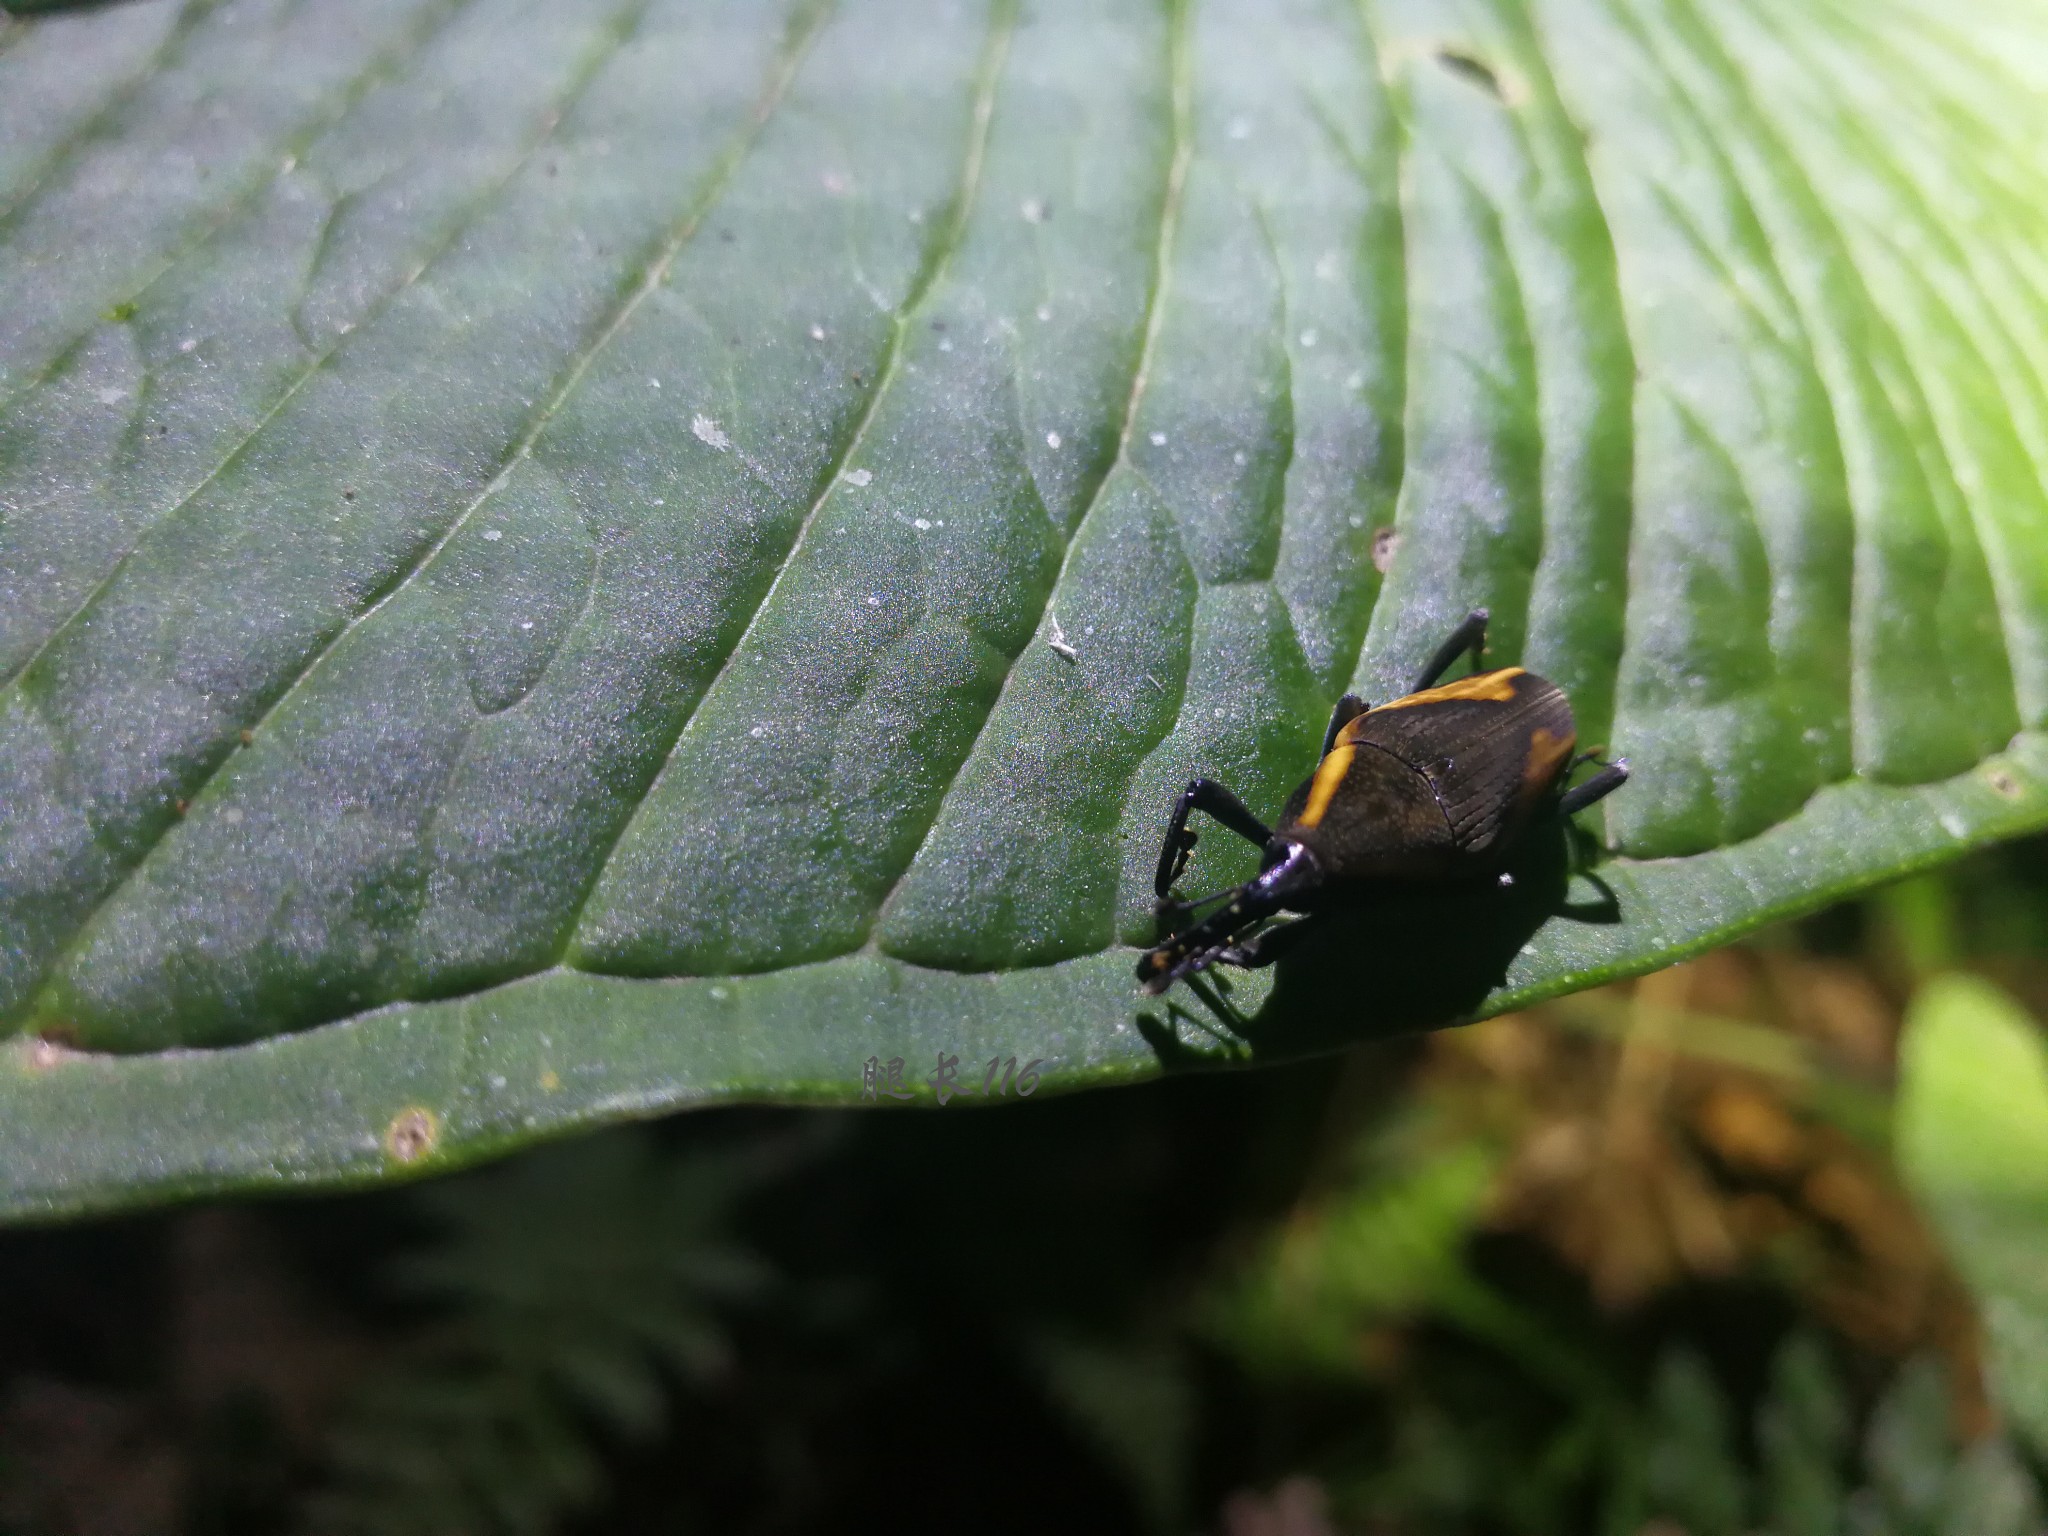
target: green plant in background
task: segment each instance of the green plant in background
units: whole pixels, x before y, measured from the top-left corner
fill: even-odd
[[[1973,978],[1949,977],[1930,982],[1915,1001],[1903,1044],[1898,1140],[1901,1165],[1933,1217],[1980,1305],[1994,1388],[2015,1425],[2039,1455],[2048,1456],[2048,1055],[2039,1026],[1994,987]]]
[[[1738,1536],[1747,1522],[1746,1474],[1735,1439],[1729,1406],[1709,1367],[1695,1351],[1682,1347],[1670,1349],[1659,1362],[1650,1393],[1643,1474],[1646,1503],[1675,1521],[1692,1536]]]
[[[440,1231],[405,1255],[391,1278],[396,1293],[433,1306],[441,1316],[375,1369],[340,1414],[326,1445],[327,1481],[306,1510],[305,1528],[331,1536],[347,1533],[534,1533],[552,1530],[607,1490],[600,1452],[622,1439],[647,1441],[663,1431],[673,1394],[718,1379],[732,1364],[724,1312],[770,1299],[773,1277],[761,1261],[729,1235],[730,1208],[759,1181],[760,1169],[728,1155],[681,1160],[660,1154],[643,1135],[614,1135],[537,1155],[499,1173],[421,1194],[418,1208]]]
[[[1752,1474],[1737,1455],[1733,1416],[1724,1392],[1696,1356],[1674,1351],[1661,1361],[1650,1401],[1645,1505],[1651,1513],[1674,1521],[1691,1536],[1844,1536],[2026,1536],[2040,1527],[2040,1486],[2007,1440],[1993,1436],[1959,1450],[1940,1368],[1928,1359],[1914,1359],[1898,1371],[1875,1407],[1859,1445],[1853,1433],[1854,1404],[1824,1346],[1810,1334],[1796,1334],[1780,1348],[1753,1425],[1759,1468]]]
[[[719,1098],[856,1100],[865,1058],[1042,1057],[1051,1088],[1129,1081],[1217,1046],[1131,993],[1129,944],[1149,936],[1147,870],[1170,793],[1200,769],[1269,805],[1304,772],[1335,696],[1383,697],[1456,613],[1489,606],[1497,661],[1524,660],[1571,691],[1584,734],[1632,757],[1637,778],[1602,808],[1611,858],[1586,880],[1544,848],[1506,905],[1410,922],[1386,913],[1235,995],[1260,1061],[1488,1012],[1662,964],[1766,921],[2048,820],[2048,529],[2037,285],[2041,18],[1999,2],[1699,6],[1658,0],[1030,0],[963,6],[856,0],[411,0],[277,9],[263,0],[139,0],[6,22],[0,66],[0,1030],[0,1209],[42,1214],[249,1185],[354,1183],[445,1168],[575,1126]],[[1205,842],[1197,883],[1243,874]]]
[[[2043,1517],[2042,1194],[2048,1120],[2048,1052],[2038,1026],[1986,981],[1939,973],[1916,987],[1900,1045],[1895,1137],[1902,1169],[1977,1301],[1996,1418],[1969,1406],[1977,1362],[1939,1299],[1940,1274],[1915,1276],[1911,1213],[1876,1198],[1890,1104],[1854,1060],[1866,1053],[1851,1026],[1864,1007],[1826,962],[1790,949],[1761,972],[1774,1025],[1715,1012],[1592,993],[1543,1012],[1549,1052],[1530,1056],[1538,1021],[1460,1054],[1505,1064],[1495,1078],[1428,1072],[1333,1181],[1217,1278],[1196,1318],[1202,1331],[1285,1399],[1315,1385],[1352,1394],[1330,1437],[1298,1445],[1292,1465],[1321,1478],[1341,1519],[1408,1533],[1473,1531],[1902,1536],[2036,1532]],[[1744,1368],[1682,1333],[1642,1360],[1641,1325],[1561,1308],[1558,1289],[1476,1245],[1486,1232],[1534,1222],[1597,1289],[1606,1258],[1588,1229],[1619,1222],[1610,1240],[1641,1258],[1646,1223],[1673,1220],[1679,1270],[1655,1284],[1669,1294],[1685,1274],[1766,1284],[1809,1318],[1779,1337],[1760,1388],[1740,1383]],[[1895,973],[2021,958],[2039,982],[2039,881],[1981,863],[1960,881],[1933,880],[1886,894],[1864,909]],[[1707,1147],[1724,1221],[1754,1213],[1758,1199],[1810,1202],[1810,1233],[1781,1212],[1741,1261],[1702,1246],[1685,1161]],[[1612,1060],[1592,1121],[1608,1138],[1553,1205],[1528,1195],[1531,1170],[1569,1168],[1579,1130],[1559,1090],[1587,1073],[1587,1049]],[[1644,1030],[1694,1078],[1687,1086],[1657,1067],[1664,1142],[1632,1132]],[[1874,1338],[1921,1341],[1871,1383]],[[1846,1248],[1873,1276],[1853,1285],[1820,1252]],[[1885,1265],[1906,1266],[1890,1285],[1874,1278]]]
[[[1218,1337],[1281,1379],[1307,1365],[1319,1376],[1380,1383],[1388,1401],[1366,1420],[1385,1424],[1381,1442],[1339,1446],[1321,1469],[1341,1510],[1406,1534],[1493,1529],[1527,1533],[1681,1531],[1690,1536],[2023,1536],[2040,1528],[2043,1483],[2005,1434],[1960,1439],[1941,1365],[1922,1356],[1899,1368],[1867,1416],[1821,1337],[1795,1331],[1775,1352],[1764,1392],[1744,1413],[1693,1345],[1666,1346],[1643,1385],[1607,1361],[1603,1341],[1496,1293],[1477,1309],[1460,1293],[1475,1283],[1389,1288],[1379,1275],[1346,1281],[1378,1255],[1388,1255],[1384,1276],[1407,1274],[1415,1251],[1411,1201],[1431,1177],[1408,1170],[1392,1185],[1341,1194],[1327,1232],[1297,1229],[1247,1288],[1234,1283],[1208,1314]],[[1478,1358],[1435,1351],[1423,1367],[1389,1375],[1386,1350],[1369,1347],[1376,1330],[1388,1341],[1421,1326],[1447,1327],[1486,1347]],[[1439,1275],[1465,1270],[1469,1224],[1439,1221],[1429,1267]],[[1300,1322],[1279,1329],[1264,1287],[1281,1285]],[[1533,1387],[1566,1411],[1518,1412],[1513,1400]],[[2016,1379],[2035,1384],[2039,1371],[2016,1361]],[[1342,1354],[1323,1342],[1348,1338]]]
[[[1186,1355],[1177,1340],[1163,1332],[1158,1337],[1108,1341],[1048,1334],[1037,1343],[1036,1352],[1049,1399],[1128,1485],[1136,1510],[1147,1528],[1160,1533],[1184,1529],[1197,1406]]]

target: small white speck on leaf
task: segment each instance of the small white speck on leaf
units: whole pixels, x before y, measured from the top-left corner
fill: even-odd
[[[1364,523],[1362,516],[1355,514],[1350,514],[1347,518],[1347,525],[1354,529],[1362,528]]]
[[[1502,872],[1498,877],[1498,885],[1503,888],[1511,888],[1515,883],[1512,873]]]
[[[1246,453],[1242,450],[1238,450],[1233,453],[1233,464],[1240,467],[1244,466],[1248,461]]]
[[[871,594],[866,598],[867,606],[879,606],[881,601],[879,595]]]
[[[749,736],[755,739],[762,739],[765,735],[765,727],[757,725],[749,730]]]
[[[730,447],[730,439],[726,433],[720,429],[714,419],[698,413],[692,420],[692,433],[701,441],[719,451],[727,451]]]
[[[101,388],[97,393],[100,403],[107,405],[114,405],[127,398],[130,392],[124,388],[114,387]]]
[[[857,488],[864,488],[872,482],[873,477],[872,472],[864,468],[849,470],[843,475],[844,481]]]
[[[821,175],[821,184],[828,195],[837,197],[846,195],[851,189],[850,178],[838,171],[827,171]]]
[[[1220,719],[1225,717],[1225,710],[1221,707],[1215,707],[1212,711],[1213,718]]]
[[[238,807],[229,807],[222,812],[222,821],[228,825],[240,825],[244,819],[244,811]]]
[[[534,621],[529,620],[520,622],[519,628],[523,631],[530,631],[534,626]]]
[[[188,354],[195,350],[199,344],[197,338],[188,337],[179,343],[179,352]]]
[[[1313,348],[1318,342],[1318,332],[1311,328],[1302,330],[1299,336],[1300,345],[1304,348]]]
[[[1149,434],[1149,442],[1156,447],[1164,447],[1167,442],[1167,433],[1155,431]]]
[[[1232,118],[1228,125],[1227,132],[1230,139],[1234,141],[1243,141],[1251,136],[1252,126],[1248,118],[1240,115]]]
[[[813,340],[820,341],[824,340],[826,336],[826,332],[821,325],[813,324],[810,328],[809,332],[810,336]]]
[[[942,338],[938,344],[938,351],[950,353],[953,349],[953,344],[950,338]]]
[[[652,388],[659,389],[662,387],[659,377],[650,377],[648,382]]]
[[[917,518],[912,520],[912,527],[919,531],[927,531],[931,529],[933,525],[930,520],[922,518]]]
[[[1042,323],[1051,321],[1053,311],[1049,305],[1041,304],[1036,309],[1036,318]]]
[[[1040,198],[1032,197],[1024,200],[1020,206],[1020,213],[1026,222],[1034,224],[1043,223],[1047,214],[1046,205]]]
[[[1050,631],[1047,642],[1048,647],[1071,663],[1078,661],[1078,652],[1068,641],[1054,613],[1048,610],[1049,627]]]
[[[1049,448],[1057,449],[1061,447],[1062,443],[1061,435],[1056,431],[1046,433],[1046,442]]]
[[[650,504],[654,507],[665,507],[665,499],[659,498],[653,498]]]
[[[1331,250],[1318,258],[1313,270],[1316,277],[1323,281],[1336,281],[1340,275],[1340,260],[1337,252]]]
[[[1345,379],[1345,388],[1355,391],[1363,387],[1365,380],[1363,372],[1354,371]]]
[[[493,543],[501,541],[504,533],[501,529],[492,528],[484,531],[481,536],[484,541]]]
[[[924,211],[920,208],[912,208],[907,215],[908,221],[914,225],[921,225],[924,221]]]
[[[721,985],[714,985],[708,989],[710,997],[716,1001],[726,1001],[731,995],[729,989]]]

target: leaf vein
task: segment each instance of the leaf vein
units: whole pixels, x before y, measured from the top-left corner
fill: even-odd
[[[1400,334],[1388,349],[1399,353],[1403,365],[1395,372],[1395,398],[1389,402],[1388,418],[1392,428],[1390,451],[1397,461],[1392,478],[1394,487],[1390,515],[1397,532],[1413,466],[1408,446],[1414,435],[1409,418],[1414,402],[1412,374],[1415,331],[1408,304],[1409,218],[1406,197],[1411,150],[1409,125],[1400,112],[1390,113],[1387,128],[1393,143],[1392,203],[1390,212],[1396,229],[1388,247],[1397,254],[1398,268],[1389,277],[1398,300],[1397,317]],[[1368,610],[1351,670],[1354,681],[1364,665],[1372,640],[1372,629],[1386,585],[1385,572],[1367,599]],[[1364,63],[1371,78],[1386,79],[1383,66],[1386,49],[1372,27],[1372,7],[1361,3],[1362,32],[1369,55]],[[1354,168],[1370,196],[1377,196],[1380,190],[1368,173],[1369,167],[1354,161]]]
[[[1802,163],[1790,150],[1774,143],[1815,218],[1835,234],[1835,246],[1862,294],[1869,295],[1868,278],[1853,246]],[[2008,371],[1980,345],[1972,323],[1950,305],[1938,285],[1922,276],[1919,280],[1928,302],[1941,308],[1960,340],[2005,391],[2012,386]],[[2014,664],[2020,650],[2012,599],[1993,581],[1992,604],[2016,715],[2026,718],[2019,674]],[[1910,175],[1887,167],[1881,172],[1942,245],[1947,246],[1948,226]],[[1773,18],[1758,13],[1762,8],[1749,7],[1753,20],[1763,26],[1788,53],[1800,56],[1817,75],[1825,68]],[[1979,558],[1989,561],[1993,551],[1986,541],[1977,497],[1962,495],[1967,531]],[[1772,133],[1776,119],[1761,99],[1744,87],[1731,62],[1727,69],[1744,105],[1763,132]],[[2013,427],[2035,484],[2048,494],[2048,478],[2044,478],[2041,458],[2014,421]],[[1901,346],[1897,327],[1866,297],[1866,324],[1885,333],[1895,348]],[[1901,250],[1888,232],[1872,230],[1872,237],[1890,246],[1908,271],[1919,268],[1918,254]],[[2014,365],[2026,374],[2038,395],[2041,379],[2024,356],[2014,356]],[[1710,24],[1703,9],[1689,10],[1696,26],[1706,33]],[[1968,269],[1969,261],[1951,247],[1948,251],[1960,269]],[[1822,388],[1832,413],[1836,407],[1823,375]],[[1949,455],[1939,441],[1934,447],[1946,466]]]
[[[590,363],[658,284],[718,198],[781,100],[815,30],[824,6],[813,2],[800,13],[799,23],[771,71],[764,92],[713,169],[701,191],[675,225],[643,281],[618,304],[507,453],[499,472],[432,543],[308,658],[284,689],[246,727],[257,731],[309,680],[346,640],[398,596],[502,485],[588,370]],[[166,818],[122,875],[95,900],[94,910],[100,910],[134,879],[179,821],[175,816]],[[198,798],[226,764],[233,760],[232,743],[228,743],[183,797],[189,802]],[[79,939],[75,933],[63,953],[69,953]],[[62,953],[44,973],[62,963]]]
[[[1025,649],[1010,659],[992,702],[939,798],[938,807],[918,849],[898,872],[870,918],[867,943],[871,947],[907,877],[942,824],[954,792],[1013,685],[1017,666],[1055,609],[1075,551],[1118,468],[1126,466],[1130,438],[1149,377],[1167,297],[1183,187],[1192,148],[1187,6],[1174,6],[1169,37],[1171,84],[1169,97],[1172,139],[1156,237],[1153,270],[1148,290],[1145,324],[1119,429],[1116,452],[1102,472],[1065,541],[1060,569],[1048,589]]]
[[[496,182],[459,209],[441,236],[390,290],[376,298],[347,335],[336,335],[293,376],[264,411],[190,487],[139,526],[103,576],[16,667],[0,675],[0,689],[27,673],[40,657],[82,618],[118,577],[149,532],[177,514],[216,481],[266,429],[274,418],[334,359],[353,334],[366,334],[388,309],[434,267],[488,211],[520,172],[552,139],[561,119],[597,76],[607,59],[630,39],[634,23],[645,14],[652,0],[636,0],[629,24],[619,30],[608,49],[597,51],[584,70],[577,72],[566,91],[538,116],[543,128]],[[340,210],[340,202],[331,210],[320,239],[325,240]],[[291,323],[304,340],[296,305]],[[136,420],[140,420],[141,397],[138,393]],[[318,266],[309,263],[308,281]]]
[[[111,87],[105,99],[46,150],[43,166],[19,189],[12,200],[0,206],[0,236],[13,225],[20,210],[39,193],[88,144],[105,133],[121,110],[173,60],[205,17],[219,6],[222,0],[188,0],[179,17],[148,57],[141,61],[133,75]],[[28,36],[32,26],[24,18],[6,17],[11,24],[0,36],[0,53]]]
[[[378,87],[388,81],[432,36],[475,0],[433,0],[391,46],[378,52],[360,71],[329,94],[322,109],[307,115],[282,142],[283,153],[260,158],[248,181],[198,218],[144,275],[111,304],[116,310],[130,307],[190,255],[207,244],[277,181],[279,161],[296,161]],[[104,297],[89,307],[95,321],[55,349],[49,358],[31,369],[18,386],[0,393],[0,409],[6,408],[46,381],[62,359],[87,338],[108,306]],[[0,236],[10,220],[0,216]]]
[[[671,737],[633,812],[624,815],[600,856],[593,862],[583,890],[562,924],[558,963],[574,964],[569,953],[582,919],[637,817],[707,703],[730,672],[793,567],[809,533],[868,434],[901,369],[903,352],[915,316],[940,284],[964,236],[979,186],[996,90],[1015,19],[1015,0],[997,0],[977,76],[969,137],[950,215],[927,252],[908,293],[894,311],[884,360],[852,432],[828,460],[812,502],[768,584],[729,651]]]

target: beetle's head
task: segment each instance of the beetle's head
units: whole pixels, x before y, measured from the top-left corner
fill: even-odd
[[[1276,905],[1286,906],[1289,897],[1306,894],[1322,884],[1323,872],[1320,864],[1305,844],[1290,838],[1276,837],[1266,846],[1260,873],[1247,887],[1273,900]]]

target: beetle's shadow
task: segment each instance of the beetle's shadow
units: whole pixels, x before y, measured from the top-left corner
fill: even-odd
[[[1237,1006],[1227,979],[1218,984],[1205,975],[1186,979],[1186,996],[1167,995],[1136,1015],[1136,1027],[1168,1071],[1216,1065],[1218,1058],[1243,1060],[1248,1054],[1248,1042],[1256,1033],[1256,1024]],[[1209,1049],[1202,1049],[1196,1042],[1206,1041]]]
[[[1275,967],[1273,989],[1255,1017],[1247,1018],[1226,1000],[1221,1010],[1199,990],[1182,1001],[1171,1040],[1164,1021],[1154,1018],[1146,1034],[1169,1067],[1189,1050],[1177,1034],[1197,1008],[1211,1016],[1210,1024],[1245,1040],[1257,1057],[1286,1058],[1335,1050],[1359,1043],[1464,1022],[1505,982],[1510,965],[1542,925],[1554,919],[1607,925],[1620,920],[1618,900],[1596,874],[1580,874],[1597,894],[1594,900],[1570,900],[1572,870],[1587,868],[1582,836],[1566,824],[1553,823],[1525,837],[1505,871],[1512,882],[1503,884],[1497,875],[1454,885],[1412,884],[1376,891],[1328,912],[1316,930]]]

